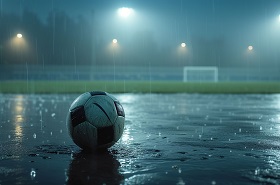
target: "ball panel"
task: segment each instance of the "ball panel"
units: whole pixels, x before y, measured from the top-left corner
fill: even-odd
[[[68,131],[68,132],[72,139],[74,138],[72,136],[73,132],[73,127],[71,121],[71,116],[69,111],[66,118],[66,124]]]
[[[92,95],[88,92],[84,93],[79,96],[75,99],[71,105],[69,110],[71,111],[73,109],[79,106],[81,106],[85,104],[91,96]]]
[[[124,122],[125,118],[120,116],[119,116],[116,121],[114,125],[114,141],[117,142],[119,140],[123,133],[124,129]]]
[[[92,103],[93,104],[87,104],[85,107],[85,115],[87,120],[93,125],[97,127],[104,127],[112,125],[111,121],[109,119],[106,115],[96,104]]]
[[[125,117],[125,113],[123,108],[121,104],[117,101],[114,102],[117,112],[118,116],[122,116]]]
[[[84,122],[79,124],[75,127],[73,129],[73,133],[72,137],[74,142],[75,143],[80,147],[84,149],[89,149],[91,150],[97,147],[97,128],[90,124],[90,123],[86,121]]]
[[[117,117],[117,113],[116,112],[114,103],[112,99],[108,96],[100,95],[99,95],[91,97],[86,103],[85,106],[85,112],[87,120],[91,123],[98,127],[104,127],[112,125],[115,121]]]
[[[70,111],[71,121],[73,127],[74,127],[83,122],[86,121],[85,110],[84,111],[84,106],[79,106],[77,107],[76,107]]]
[[[98,145],[102,145],[112,143],[110,142],[114,141],[114,127],[112,124],[111,126],[105,127],[101,127],[97,128],[97,141]]]
[[[93,91],[88,93],[92,94],[91,95],[91,96],[102,95],[106,95],[106,93],[102,91]]]

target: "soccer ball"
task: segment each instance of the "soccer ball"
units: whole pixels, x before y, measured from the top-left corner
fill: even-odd
[[[105,149],[110,147],[118,141],[122,135],[124,129],[125,115],[124,110],[122,106],[118,100],[113,96],[105,92],[93,91],[95,92],[87,92],[77,97],[73,102],[70,107],[67,117],[66,121],[69,133],[72,139],[76,145],[85,150],[91,150]]]

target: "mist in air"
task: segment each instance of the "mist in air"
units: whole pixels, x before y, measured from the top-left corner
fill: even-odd
[[[140,0],[94,1],[62,1],[8,0],[1,0],[0,28],[1,66],[34,65],[45,67],[49,65],[64,66],[86,66],[97,67],[114,65],[118,67],[125,66],[175,67],[180,69],[184,66],[216,66],[222,68],[243,68],[263,70],[268,69],[279,69],[280,51],[280,2],[276,0],[233,1],[227,0],[178,0],[174,1],[164,0],[156,0],[148,2]],[[22,34],[21,38],[17,38],[17,34]]]

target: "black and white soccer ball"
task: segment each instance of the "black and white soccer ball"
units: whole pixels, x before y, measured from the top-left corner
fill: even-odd
[[[70,107],[66,120],[69,133],[72,139],[76,145],[85,150],[95,150],[108,148],[115,144],[119,140],[122,135],[124,129],[125,115],[124,109],[120,103],[115,97],[108,93],[104,92],[95,91],[93,92],[87,92],[77,97],[73,102]]]

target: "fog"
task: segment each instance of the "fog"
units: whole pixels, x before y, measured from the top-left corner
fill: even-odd
[[[176,0],[160,0],[146,1],[140,0],[92,1],[86,0],[82,1],[16,0],[1,0],[0,35],[1,57],[0,66],[23,65],[35,65],[44,66],[48,65],[93,66],[109,66],[114,64],[118,66],[133,66],[176,67],[181,68],[185,66],[214,66],[227,68],[274,69],[279,69],[280,51],[280,2],[276,0]],[[118,11],[120,7],[127,7],[132,11],[125,17],[120,15]],[[16,38],[17,33],[22,33],[22,38]],[[112,39],[117,39],[117,43],[113,43]],[[186,47],[181,47],[181,43],[185,43]],[[247,49],[252,46],[252,50]]]

